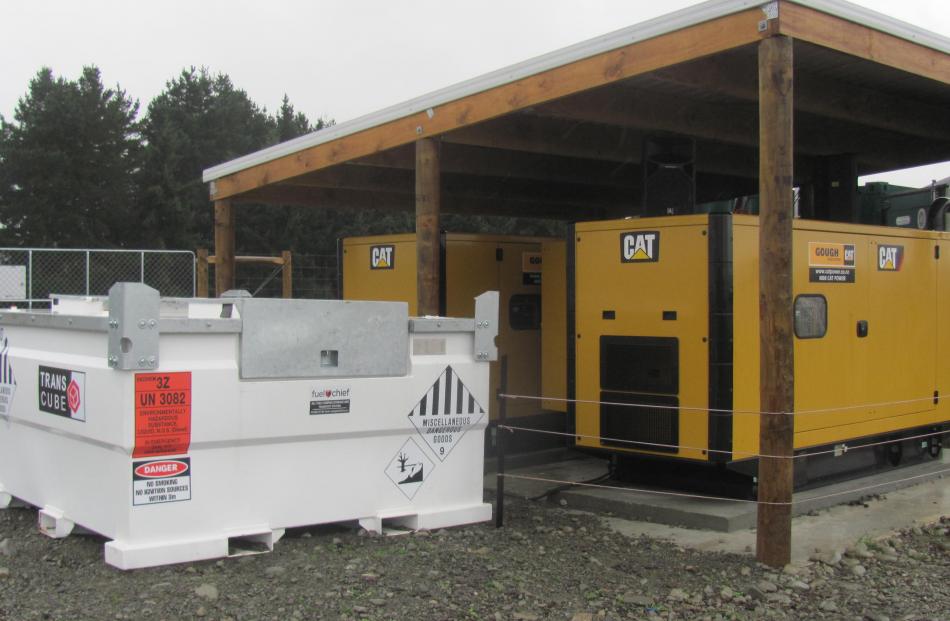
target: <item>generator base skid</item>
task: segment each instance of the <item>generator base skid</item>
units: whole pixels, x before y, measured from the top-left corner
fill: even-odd
[[[128,569],[227,556],[235,544],[248,541],[259,550],[272,549],[286,528],[351,520],[380,533],[384,523],[415,529],[431,529],[489,520],[492,507],[483,500],[482,478],[490,361],[496,358],[497,292],[479,295],[474,319],[410,318],[405,303],[251,299],[163,299],[145,285],[119,283],[106,298],[57,298],[51,312],[0,311],[0,507],[19,500],[39,508],[39,529],[54,538],[84,529],[105,536],[105,562]]]

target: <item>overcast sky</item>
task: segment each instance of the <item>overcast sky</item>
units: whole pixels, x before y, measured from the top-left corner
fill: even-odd
[[[41,66],[50,66],[56,74],[76,79],[85,63],[99,66],[106,85],[118,84],[141,103],[143,114],[147,105],[183,67],[194,65],[225,73],[256,102],[273,112],[286,92],[297,109],[313,119],[322,116],[344,121],[508,65],[697,3],[689,0],[478,0],[297,0],[166,0],[158,3],[129,0],[8,0],[2,3],[3,34],[0,38],[0,113],[10,120],[17,101],[26,92],[29,80]],[[859,4],[946,36],[950,33],[950,11],[945,0],[860,0]],[[896,180],[918,186],[950,175],[950,163]]]

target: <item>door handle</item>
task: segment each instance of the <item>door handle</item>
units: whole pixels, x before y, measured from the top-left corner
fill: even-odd
[[[856,327],[857,337],[859,338],[863,338],[868,336],[868,322],[865,320],[859,320]]]

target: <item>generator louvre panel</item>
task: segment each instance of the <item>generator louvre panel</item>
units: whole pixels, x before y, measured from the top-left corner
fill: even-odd
[[[601,392],[601,432],[603,445],[663,452],[677,452],[679,419],[679,399],[675,396],[666,396],[605,392]],[[616,403],[638,405],[612,405]],[[648,407],[652,405],[665,407]]]
[[[679,419],[679,344],[678,339],[670,337],[654,337],[603,335],[600,339],[600,363],[601,404],[600,409],[602,445],[670,452],[677,452]],[[636,407],[653,405],[665,407]],[[613,405],[617,403],[638,405]]]

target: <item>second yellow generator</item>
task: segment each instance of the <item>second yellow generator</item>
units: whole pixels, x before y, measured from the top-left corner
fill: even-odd
[[[542,358],[541,326],[542,316],[542,247],[550,245],[563,256],[564,241],[544,238],[445,233],[442,242],[442,294],[440,316],[472,317],[474,297],[487,290],[500,291],[499,357],[506,360],[509,393],[537,397],[541,395],[542,373],[552,393],[563,395],[565,390],[564,353],[564,262],[558,261],[561,271],[558,279],[545,271],[545,291],[552,290],[551,301],[555,303],[550,319],[552,326],[559,321],[556,336],[545,343],[551,367]],[[411,315],[417,314],[417,298],[416,241],[413,233],[353,238],[341,239],[341,286],[343,299],[406,301]],[[542,403],[537,400],[509,400],[507,416],[514,418],[541,414]],[[493,396],[500,385],[501,364],[492,363],[490,391]],[[564,428],[561,415],[531,424]],[[489,409],[492,419],[497,418],[497,403],[492,397]],[[554,402],[548,409],[563,409],[563,402]]]
[[[741,472],[743,464],[754,465],[759,448],[759,362],[758,217],[726,214],[704,214],[582,223],[575,226],[573,258],[571,395],[578,400],[575,407],[576,445],[623,455],[651,455],[682,460],[723,463]],[[942,323],[950,314],[950,235],[940,232],[801,220],[795,220],[793,233],[794,355],[795,400],[794,433],[795,450],[807,452],[823,446],[841,450],[875,439],[917,435],[918,441],[885,447],[892,462],[903,449],[936,456],[950,419],[950,330]],[[874,451],[864,451],[866,459],[874,459]],[[805,471],[796,461],[796,477]]]

